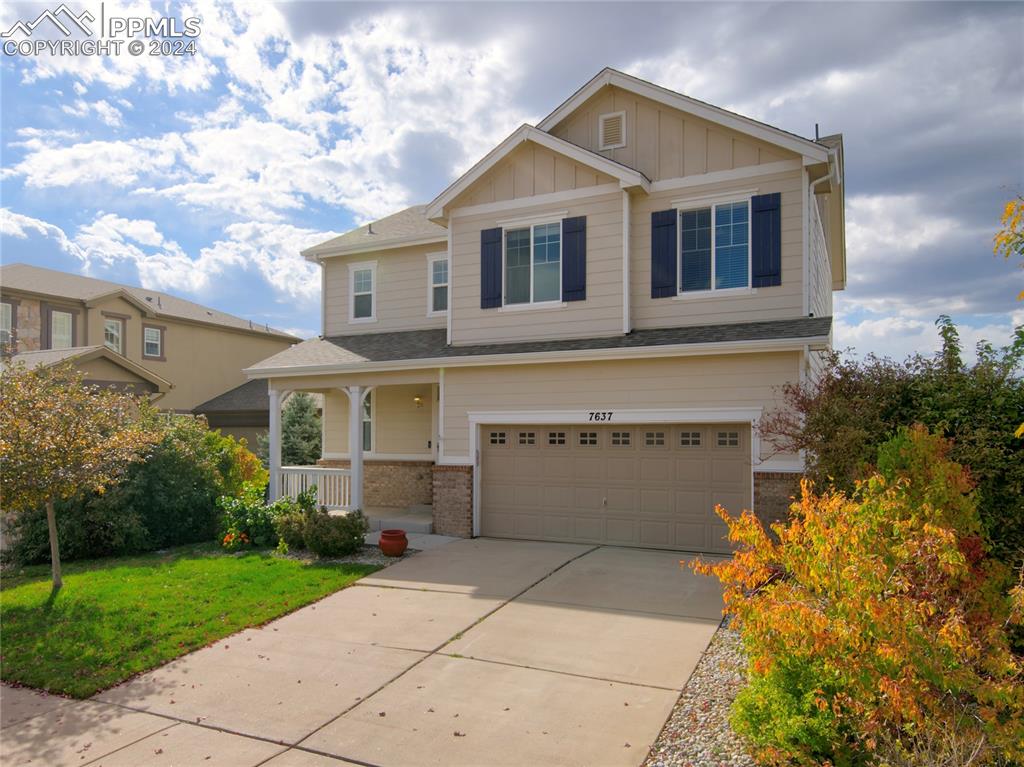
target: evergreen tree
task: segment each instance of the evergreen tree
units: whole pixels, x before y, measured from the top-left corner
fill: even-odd
[[[317,411],[316,402],[310,394],[303,392],[295,392],[287,399],[282,412],[282,434],[281,457],[282,465],[314,465],[321,457],[321,416]],[[265,464],[269,464],[269,436],[261,435],[258,441],[258,454]]]

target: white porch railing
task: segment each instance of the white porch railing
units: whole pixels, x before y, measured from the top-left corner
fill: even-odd
[[[279,471],[279,497],[295,497],[315,484],[317,488],[317,504],[324,506],[331,510],[349,510],[351,495],[351,473],[349,469],[321,467],[317,466],[284,466]]]

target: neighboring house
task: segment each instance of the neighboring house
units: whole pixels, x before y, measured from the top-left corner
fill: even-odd
[[[269,424],[269,395],[266,381],[254,379],[227,391],[195,407],[192,412],[206,417],[210,427],[239,438],[245,438],[251,450],[256,451],[259,438],[267,433]],[[322,413],[322,396],[314,394],[314,401],[318,410]],[[281,407],[285,404],[286,398],[282,398]]]
[[[299,341],[297,337],[161,292],[18,263],[0,266],[0,342],[12,348],[16,359],[32,360],[35,354],[47,359],[62,355],[81,367],[100,364],[95,350],[107,350],[101,354],[104,365],[130,370],[149,382],[162,381],[165,388],[157,406],[182,413],[246,381],[242,369]],[[114,373],[89,373],[90,378],[99,379]]]
[[[0,370],[10,364],[22,363],[29,369],[50,367],[70,361],[82,374],[86,383],[96,386],[115,389],[149,397],[156,405],[171,389],[170,383],[152,372],[104,346],[88,346],[71,348],[38,350],[18,353],[0,360]]]
[[[831,342],[832,291],[846,286],[842,136],[809,140],[607,68],[534,127],[522,126],[429,203],[391,216],[305,251],[323,270],[323,334],[250,367],[249,376],[270,381],[272,490],[278,493],[295,486],[275,458],[281,393],[298,389],[324,393],[324,465],[341,467],[342,483],[322,469],[308,476],[341,488],[329,501],[343,507],[432,503],[435,532],[727,552],[714,504],[771,518],[784,514],[802,464],[801,456],[778,454],[757,435],[761,415],[781,403],[780,386],[813,375]]]

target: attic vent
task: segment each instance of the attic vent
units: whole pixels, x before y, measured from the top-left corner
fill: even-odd
[[[626,143],[625,124],[626,113],[623,111],[601,115],[599,119],[599,150],[606,150],[624,147]]]

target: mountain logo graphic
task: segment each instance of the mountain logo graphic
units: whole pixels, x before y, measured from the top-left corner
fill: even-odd
[[[92,36],[93,32],[86,22],[95,22],[95,17],[88,10],[76,16],[63,2],[55,11],[45,10],[33,21],[29,23],[19,20],[6,32],[0,35],[4,39],[9,38],[19,31],[26,36],[31,36],[36,28],[46,19],[67,37],[72,34],[70,24],[75,25],[88,36]],[[62,23],[62,16],[68,24]]]

